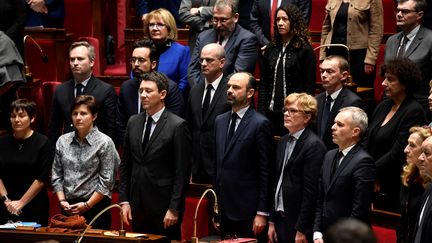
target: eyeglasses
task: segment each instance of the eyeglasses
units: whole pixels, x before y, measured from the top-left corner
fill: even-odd
[[[167,25],[160,23],[149,23],[149,25],[148,25],[150,29],[152,29],[156,27],[156,29],[160,30],[161,29]]]
[[[217,59],[209,58],[201,58],[200,57],[199,62],[201,65],[204,61],[208,64],[210,64],[216,60]]]
[[[214,17],[210,20],[215,24],[217,24],[219,22],[222,24],[226,23],[231,17],[227,18],[223,17],[217,18],[219,17]]]
[[[403,9],[395,9],[394,12],[396,14],[398,14],[400,11],[402,15],[406,15],[413,12],[418,12],[417,10]]]
[[[138,60],[138,64],[141,64],[145,62],[145,59],[142,57],[131,57],[130,59],[130,63],[133,64],[135,64]]]
[[[284,108],[283,110],[284,114],[286,112],[288,112],[289,115],[292,116],[298,113],[303,112],[305,111],[301,110],[300,110],[292,108]]]

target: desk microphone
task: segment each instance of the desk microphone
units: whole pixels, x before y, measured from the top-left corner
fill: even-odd
[[[32,74],[30,71],[28,64],[27,66],[26,49],[28,48],[25,48],[27,39],[31,40],[37,47],[39,51],[41,56],[41,60],[45,63],[48,63],[48,57],[43,50],[39,44],[29,35],[25,35],[23,38],[24,48],[24,74],[26,78],[31,78]]]

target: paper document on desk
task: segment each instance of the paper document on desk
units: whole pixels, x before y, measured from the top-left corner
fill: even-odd
[[[141,233],[136,233],[126,232],[126,237],[134,238],[143,237],[147,238],[148,236],[148,235]],[[106,236],[119,236],[119,232],[117,231],[105,231],[103,234]]]
[[[0,229],[15,229],[19,226],[33,227],[36,228],[41,227],[41,225],[35,222],[19,222],[21,221],[15,222],[9,221],[8,223],[0,225]]]

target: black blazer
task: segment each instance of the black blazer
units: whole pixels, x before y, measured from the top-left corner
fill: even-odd
[[[322,92],[316,96],[318,108],[316,123],[315,122],[316,127],[317,135],[321,137],[328,150],[337,148],[337,145],[333,143],[332,138],[332,132],[331,128],[334,122],[334,120],[340,109],[345,107],[352,106],[358,107],[363,109],[364,105],[363,100],[356,94],[344,86],[335,101],[329,115],[329,121],[327,127],[325,131],[321,131],[322,114],[322,110],[324,109],[326,98],[326,92]]]
[[[258,39],[260,46],[265,46],[271,42],[270,33],[270,28],[274,28],[270,26],[271,0],[254,0],[254,1],[250,15],[250,30],[255,33]],[[307,25],[309,24],[312,8],[312,0],[282,0],[281,6],[292,4],[298,7],[302,13]]]
[[[319,192],[316,209],[314,228],[314,232],[316,231],[324,233],[330,225],[342,218],[352,217],[360,220],[368,224],[370,219],[371,204],[373,196],[376,173],[375,163],[370,155],[359,145],[355,145],[344,158],[337,169],[332,179],[331,174],[334,159],[339,149],[331,150],[325,155],[321,174],[319,181]]]
[[[432,186],[430,185],[429,185],[425,192],[421,201],[420,208],[415,225],[415,231],[414,229],[413,239],[414,239],[413,243],[421,243],[432,242],[432,202],[429,201],[432,200]],[[428,196],[429,196],[429,200],[428,207],[425,208],[423,215],[423,219],[422,230],[419,226],[418,228],[420,214],[423,206]],[[419,237],[416,238],[416,234],[419,234]],[[422,232],[418,232],[420,229],[421,231]]]
[[[269,199],[270,185],[269,181],[271,164],[273,152],[273,139],[271,123],[262,115],[251,108],[249,108],[241,120],[229,144],[225,147],[227,132],[231,117],[231,110],[216,117],[215,126],[216,140],[216,161],[215,182],[214,187],[216,190],[222,211],[230,220],[253,220],[256,215],[257,211],[265,212],[269,212],[270,201]]]
[[[322,159],[327,151],[325,146],[318,136],[313,133],[310,129],[306,128],[297,141],[289,160],[285,166],[281,188],[283,197],[284,211],[289,217],[290,230],[294,230],[292,239],[294,240],[295,236],[295,231],[305,232],[311,233],[315,214],[314,215],[318,190],[318,180],[322,164]],[[275,211],[275,197],[278,181],[282,172],[282,167],[284,162],[285,150],[289,135],[285,135],[279,142],[277,147],[276,156],[275,173],[272,194],[272,210],[270,216],[272,222]]]
[[[119,98],[117,103],[116,118],[116,134],[118,141],[122,144],[127,123],[129,118],[133,115],[138,113],[139,86],[140,86],[139,80],[136,78],[132,78],[122,83],[119,94]],[[165,105],[168,110],[179,116],[183,116],[184,108],[184,102],[183,97],[178,88],[178,86],[175,82],[168,78],[169,84],[168,91],[168,95],[166,96]]]
[[[128,122],[125,135],[125,139],[123,149],[123,154],[120,166],[120,179],[119,192],[120,202],[127,201],[130,203],[134,217],[138,213],[146,218],[153,216],[159,217],[161,223],[168,209],[178,211],[180,220],[184,207],[185,194],[189,178],[190,169],[191,139],[187,123],[181,118],[165,109],[160,118],[149,140],[145,150],[142,149],[142,138],[146,117],[146,113],[142,113],[133,115]]]
[[[214,125],[216,116],[226,112],[231,109],[227,102],[226,84],[227,80],[224,76],[219,84],[208,109],[206,116],[202,119],[202,101],[205,91],[205,81],[203,80],[192,88],[190,92],[186,113],[186,119],[188,122],[190,130],[192,133],[192,143],[193,147],[192,158],[192,174],[196,174],[201,165],[209,176],[212,176],[208,179],[212,180],[214,174],[215,152],[215,136]]]
[[[306,70],[315,70],[316,66],[316,62],[315,55],[311,46],[309,45],[302,49],[293,48],[292,45],[288,45],[285,51],[286,53],[285,71],[286,89],[286,95],[295,92],[299,93],[304,92],[314,95],[315,91],[315,86],[316,82],[315,77],[315,72],[303,71]],[[279,55],[282,50],[282,48],[271,43],[266,49],[263,61],[263,67],[260,84],[258,104],[258,109],[261,113],[267,110],[270,103],[273,90],[274,80],[274,76]]]
[[[226,52],[224,68],[224,75],[228,75],[235,72],[245,71],[251,73],[253,73],[255,67],[255,63],[258,56],[256,36],[236,23],[236,26],[228,41],[224,47],[225,52]],[[188,70],[188,79],[191,86],[203,80],[203,76],[201,74],[201,64],[199,63],[201,51],[204,46],[210,43],[217,43],[217,31],[213,29],[208,29],[199,34],[195,44]]]
[[[116,108],[117,102],[117,96],[114,89],[111,85],[104,82],[92,76],[91,76],[82,93],[84,95],[91,95],[95,97],[99,110],[95,123],[100,131],[111,137],[114,141],[115,135]],[[51,111],[51,116],[48,131],[50,140],[54,145],[58,138],[61,134],[73,131],[74,129],[71,116],[71,106],[75,97],[74,94],[74,87],[75,83],[73,79],[71,79],[57,86],[54,93]]]

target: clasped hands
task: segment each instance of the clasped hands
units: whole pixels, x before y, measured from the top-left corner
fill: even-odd
[[[38,13],[48,14],[48,9],[46,5],[44,0],[27,0],[27,4],[29,5],[32,10]]]
[[[60,207],[69,215],[81,214],[88,210],[88,209],[85,204],[85,202],[79,202],[74,204],[70,204],[66,201],[61,201],[60,203]]]
[[[8,200],[9,201],[5,201],[4,203],[6,207],[9,212],[10,213],[14,215],[19,216],[22,212],[22,208],[26,205],[19,200],[14,201]]]

